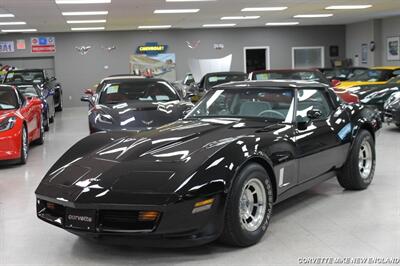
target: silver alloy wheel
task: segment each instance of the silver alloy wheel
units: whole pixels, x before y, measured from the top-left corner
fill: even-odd
[[[266,192],[264,186],[260,180],[255,178],[251,178],[245,185],[242,190],[240,198],[239,209],[239,214],[242,228],[248,231],[252,232],[257,230],[261,225],[264,219],[266,212],[267,202]]]
[[[358,163],[360,175],[364,179],[368,178],[371,172],[373,163],[373,157],[372,148],[369,142],[365,139],[364,139],[361,145],[359,152],[359,163]]]
[[[28,140],[26,129],[25,127],[23,130],[22,141],[24,142],[22,143],[23,147],[22,148],[24,159],[26,160],[28,156],[28,149],[29,145]]]

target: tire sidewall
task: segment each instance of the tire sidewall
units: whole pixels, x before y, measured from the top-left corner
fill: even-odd
[[[374,176],[375,169],[376,165],[376,158],[375,143],[373,138],[369,132],[365,130],[362,130],[355,140],[355,143],[354,148],[352,152],[352,161],[353,165],[355,165],[354,169],[353,174],[356,178],[359,184],[362,188],[364,188],[368,187],[371,183]],[[369,178],[362,178],[362,177],[359,170],[358,164],[359,156],[361,145],[362,144],[365,139],[369,143],[371,147],[372,157],[372,165],[370,173],[368,177]]]
[[[255,244],[261,239],[268,227],[272,213],[273,199],[273,188],[269,176],[263,167],[257,164],[250,164],[243,169],[238,175],[232,187],[230,198],[228,203],[229,207],[227,219],[231,219],[232,228],[231,229],[236,237],[236,242],[237,242],[244,246]],[[261,225],[258,229],[252,232],[248,231],[242,227],[239,210],[240,208],[240,197],[245,184],[251,179],[255,178],[260,180],[264,187],[267,199],[265,216]]]

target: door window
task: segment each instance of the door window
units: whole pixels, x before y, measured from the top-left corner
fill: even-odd
[[[297,122],[305,122],[309,120],[307,116],[307,112],[311,110],[318,110],[322,113],[320,119],[324,119],[328,117],[332,110],[332,108],[323,90],[317,89],[299,89],[298,92],[298,104],[297,108],[296,117]]]

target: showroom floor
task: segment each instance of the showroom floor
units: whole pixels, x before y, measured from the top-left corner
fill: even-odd
[[[83,240],[62,230],[38,220],[35,215],[35,201],[34,190],[47,170],[63,152],[74,143],[88,134],[86,108],[66,108],[62,114],[57,114],[56,122],[52,127],[43,146],[32,146],[27,165],[2,167],[0,171],[0,264],[64,264],[99,265],[124,264],[141,265],[145,264],[208,265],[229,265],[280,264],[284,265],[297,264],[301,257],[397,257],[400,253],[400,179],[398,175],[400,171],[399,157],[400,143],[400,130],[394,127],[385,127],[377,143],[377,167],[374,181],[368,190],[359,192],[343,191],[334,179],[275,206],[271,224],[265,237],[259,244],[252,247],[238,250],[218,244],[212,244],[202,247],[186,249],[160,249],[108,246]]]

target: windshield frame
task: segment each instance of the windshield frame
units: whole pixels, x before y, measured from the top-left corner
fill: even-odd
[[[3,83],[8,84],[6,83],[19,84],[27,83],[40,84],[46,82],[46,77],[42,70],[10,70],[12,71],[8,71],[4,77],[3,82]],[[17,82],[13,81],[7,81],[8,75],[11,73],[13,73],[13,75],[21,73],[22,75],[25,73],[36,73],[33,75],[40,74],[42,75],[42,82],[38,83],[32,82],[35,80],[25,80]]]
[[[318,79],[318,81],[309,79],[310,80],[304,79],[277,79],[280,80],[292,80],[309,81],[313,81],[330,86],[331,84],[329,80],[323,73],[319,71],[307,70],[297,69],[299,70],[294,69],[292,70],[270,70],[256,71],[252,73],[251,80],[258,80],[256,78],[258,74],[264,74],[275,73],[279,74],[280,73],[284,73],[293,74],[297,72],[301,72],[306,73],[306,72],[314,74]],[[263,81],[273,80],[275,79],[266,79]]]

